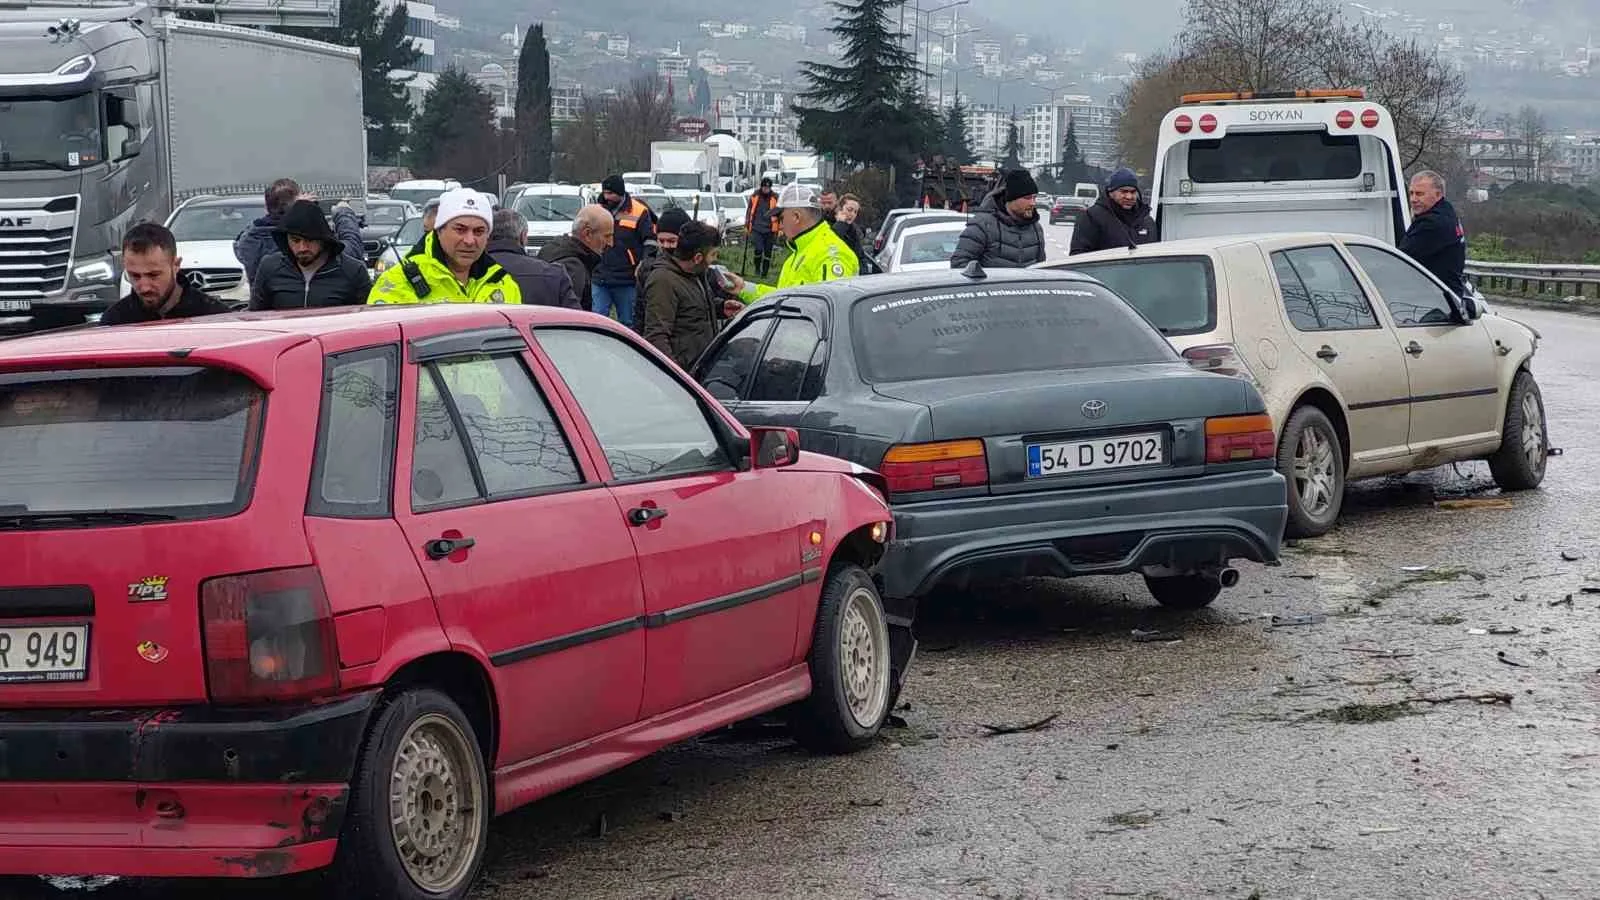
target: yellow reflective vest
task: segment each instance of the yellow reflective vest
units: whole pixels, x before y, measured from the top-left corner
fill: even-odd
[[[422,252],[409,254],[400,263],[384,271],[374,283],[367,301],[368,305],[434,303],[441,302],[470,303],[521,304],[522,300],[518,285],[508,272],[492,260],[486,252],[472,269],[468,283],[464,287],[455,277],[444,260],[435,233],[429,233],[424,238]]]
[[[751,303],[776,290],[858,276],[860,263],[853,250],[836,233],[824,218],[810,229],[793,239],[793,251],[784,263],[776,287],[748,282],[739,298],[746,303]]]

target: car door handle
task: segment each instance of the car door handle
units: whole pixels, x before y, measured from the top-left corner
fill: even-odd
[[[1316,356],[1323,360],[1331,362],[1339,356],[1338,352],[1329,346],[1324,345],[1316,352]]]
[[[1423,347],[1415,341],[1411,341],[1405,348],[1405,352],[1415,357],[1421,355],[1424,351]]]
[[[475,539],[466,537],[458,538],[440,538],[428,542],[425,547],[425,551],[430,559],[437,560],[444,559],[459,551],[465,550],[475,546]]]
[[[655,507],[637,507],[629,510],[627,515],[631,526],[642,526],[656,520],[665,518],[668,514],[667,510]]]

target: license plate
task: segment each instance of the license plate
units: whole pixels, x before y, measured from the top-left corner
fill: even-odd
[[[1165,462],[1164,433],[1158,432],[1111,436],[1090,440],[1027,445],[1028,477],[1047,477],[1094,471],[1160,465]]]
[[[27,300],[0,300],[0,312],[26,312],[31,310],[31,301]]]
[[[0,627],[0,683],[37,682],[73,682],[87,679],[88,625],[68,626],[16,626]]]

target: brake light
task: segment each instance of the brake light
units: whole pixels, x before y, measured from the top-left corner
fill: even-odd
[[[1201,116],[1198,124],[1201,131],[1208,134],[1215,131],[1218,124],[1218,119],[1212,114],[1208,113]]]
[[[888,450],[878,471],[886,478],[890,494],[896,494],[988,484],[987,465],[983,441],[974,439],[955,441],[899,445]]]
[[[1181,355],[1193,367],[1202,371],[1254,380],[1252,373],[1243,359],[1232,345],[1224,344],[1191,347],[1183,350]]]
[[[201,612],[210,698],[216,703],[241,703],[303,699],[338,691],[339,671],[333,618],[320,573],[314,566],[212,578],[201,584]]]
[[[1374,128],[1379,124],[1380,118],[1378,110],[1369,108],[1363,111],[1360,118],[1362,125],[1367,128]]]
[[[1177,132],[1181,134],[1187,134],[1193,129],[1194,123],[1192,118],[1185,114],[1180,114],[1174,121],[1174,127]]]
[[[1275,458],[1277,450],[1276,440],[1270,415],[1260,414],[1211,418],[1206,420],[1206,463],[1224,463]]]
[[[1355,123],[1355,115],[1351,111],[1346,109],[1338,112],[1335,118],[1336,125],[1342,129],[1350,129]]]

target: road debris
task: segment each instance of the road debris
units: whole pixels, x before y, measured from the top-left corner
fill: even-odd
[[[1184,638],[1179,632],[1149,631],[1138,629],[1134,629],[1131,633],[1133,641],[1142,643],[1157,642],[1181,642]]]
[[[850,806],[860,808],[869,808],[882,807],[885,802],[885,798],[879,797],[871,799],[852,799],[848,802]]]
[[[1355,652],[1368,654],[1376,658],[1396,659],[1409,658],[1415,656],[1414,652],[1406,650],[1365,648],[1355,647],[1344,647],[1343,650],[1350,652]]]
[[[1498,625],[1487,628],[1474,628],[1468,629],[1468,634],[1483,636],[1484,635],[1514,635],[1519,634],[1521,630],[1519,627],[1510,625]]]
[[[1118,813],[1102,818],[1102,822],[1119,830],[1129,830],[1149,827],[1160,817],[1160,810],[1137,810],[1128,812]]]
[[[1585,594],[1600,594],[1600,586],[1594,585],[1588,585],[1580,587],[1580,593]]]
[[[1435,507],[1442,510],[1497,509],[1495,510],[1513,509],[1513,501],[1509,498],[1493,497],[1491,498],[1472,498],[1441,500],[1435,502]]]
[[[1271,616],[1270,627],[1274,628],[1313,625],[1320,624],[1326,621],[1326,616],[1321,614],[1306,614],[1302,615],[1282,616],[1276,615]]]
[[[1518,667],[1529,667],[1526,663],[1519,662],[1507,656],[1504,650],[1497,651],[1497,658],[1500,662],[1509,666]]]
[[[1570,607],[1574,605],[1574,594],[1568,593],[1561,599],[1550,601],[1548,605],[1552,607],[1560,606],[1564,605]]]
[[[1415,702],[1423,702],[1433,704],[1440,704],[1456,702],[1475,702],[1486,705],[1492,705],[1501,704],[1509,706],[1513,701],[1513,695],[1507,692],[1493,691],[1477,694],[1463,693],[1437,697],[1417,697]]]
[[[681,811],[673,810],[665,810],[658,813],[658,819],[663,822],[674,823],[683,820],[685,814]]]
[[[1365,828],[1358,831],[1358,836],[1367,836],[1385,834],[1403,833],[1404,829],[1397,827],[1391,827],[1386,826],[1382,827]]]
[[[1563,551],[1560,556],[1564,561],[1571,562],[1579,561],[1585,559],[1585,554],[1577,551]]]
[[[996,725],[980,723],[981,727],[989,731],[988,737],[1026,733],[1045,729],[1062,714],[1058,711],[1037,721],[1020,725]]]
[[[1400,568],[1401,572],[1412,573],[1419,573],[1429,571],[1432,567],[1429,565],[1407,565]]]

